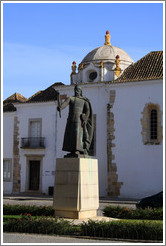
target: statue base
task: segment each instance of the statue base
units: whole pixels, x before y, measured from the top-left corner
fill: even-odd
[[[56,160],[55,186],[54,189],[54,194],[53,205],[55,209],[55,216],[76,219],[81,219],[93,217],[97,217],[97,210],[99,206],[98,178],[98,159],[82,158],[60,158]]]
[[[78,151],[75,152],[66,154],[65,156],[64,154],[64,158],[90,158],[92,157],[88,156],[88,152],[87,154],[81,153]]]

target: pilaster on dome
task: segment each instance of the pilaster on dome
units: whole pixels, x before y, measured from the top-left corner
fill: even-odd
[[[105,42],[104,45],[111,45],[110,40],[110,36],[111,38],[110,33],[108,29],[106,32],[105,38]]]

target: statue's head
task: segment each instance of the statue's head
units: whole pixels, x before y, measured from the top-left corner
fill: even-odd
[[[75,96],[82,96],[82,88],[80,86],[76,85],[75,86],[74,90],[75,92]]]

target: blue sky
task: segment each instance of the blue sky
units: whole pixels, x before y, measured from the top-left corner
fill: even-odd
[[[71,63],[75,60],[78,65],[88,52],[97,47],[104,45],[104,38],[106,30],[110,31],[112,45],[124,49],[135,62],[151,51],[159,50],[163,50],[163,6],[161,2],[156,3],[152,2],[146,3],[113,3],[109,2],[105,3],[55,3],[57,2],[49,3],[45,2],[41,3],[3,3],[3,97],[4,99],[17,92],[28,98],[38,91],[45,89],[55,82],[62,82],[65,84],[70,84]]]

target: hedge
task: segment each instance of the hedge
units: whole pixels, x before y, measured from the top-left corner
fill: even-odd
[[[94,237],[100,237],[113,238],[124,239],[145,240],[151,240],[162,241],[163,237],[163,225],[161,221],[154,221],[156,222],[148,221],[132,221],[120,220],[108,222],[99,221],[97,222],[91,220],[90,219],[88,223],[83,223],[81,226],[81,231],[82,235]]]
[[[69,221],[63,219],[44,217],[46,216],[38,217],[34,217],[32,218],[31,214],[23,214],[20,219],[8,219],[8,220],[4,222],[3,228],[4,232],[13,232],[30,233],[49,234],[55,234],[62,235],[60,234],[67,235],[74,234],[75,230],[76,232],[76,227],[69,222]]]
[[[32,233],[66,235],[88,236],[93,237],[115,238],[122,239],[126,239],[149,240],[154,240],[161,241],[163,236],[163,226],[161,221],[130,221],[120,220],[108,222],[100,221],[96,221],[89,220],[86,224],[85,222],[80,225],[73,225],[73,223],[63,219],[44,217],[33,217],[29,214],[25,214],[19,219],[8,219],[4,224],[4,232],[11,232]]]
[[[163,219],[163,210],[162,208],[150,209],[151,208],[143,209],[139,208],[134,210],[134,209],[117,206],[108,206],[103,209],[104,216],[115,218],[124,219],[132,219],[161,220]],[[3,206],[3,214],[6,215],[21,215],[19,214],[29,213],[33,216],[43,216],[41,215],[54,217],[55,212],[53,207],[51,206],[35,206],[15,205],[8,205],[8,204]]]
[[[55,212],[54,208],[51,206],[36,206],[20,205],[13,205],[5,204],[7,205],[3,205],[3,214],[6,215],[18,215],[28,213],[34,216],[43,216],[41,215],[48,216],[54,216]]]
[[[163,208],[159,208],[151,209],[153,208],[140,209],[142,208],[134,209],[124,207],[116,206],[106,206],[103,210],[104,216],[115,218],[124,219],[136,219],[153,220],[162,220],[163,218]]]

